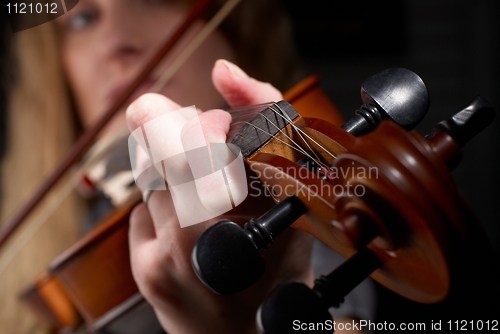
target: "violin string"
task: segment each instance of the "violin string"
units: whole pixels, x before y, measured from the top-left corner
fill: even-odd
[[[317,159],[312,158],[310,155],[306,155],[310,158],[320,166],[327,172],[330,168],[327,164],[323,163],[316,153],[311,147],[307,141],[302,137],[301,132],[327,153],[335,158],[331,153],[315,140],[296,125],[295,125],[291,119],[288,114],[287,114],[281,109],[279,105],[275,104],[276,106],[282,113],[278,112],[271,107],[269,107],[275,114],[281,117],[290,124],[293,129],[295,129],[298,134],[306,144],[316,157]],[[296,145],[299,147],[301,146],[296,143],[284,133],[280,130],[284,135]],[[270,120],[262,114],[263,118],[264,116],[270,123]]]
[[[279,141],[285,145],[307,156],[312,159],[313,159],[306,151],[302,150],[299,150],[302,148],[297,148],[282,140],[274,135],[255,125],[251,123],[247,122],[245,122],[249,125],[253,127],[257,130],[262,131],[262,132]]]
[[[252,124],[251,125],[255,128],[260,130],[266,133],[272,137],[283,143],[284,143],[288,146],[293,148],[307,156],[313,161],[326,170],[329,170],[329,166],[321,161],[321,160],[306,140],[302,137],[301,132],[326,152],[335,158],[332,154],[316,141],[301,129],[293,123],[288,114],[285,113],[280,107],[280,106],[275,103],[274,104],[281,112],[281,113],[276,110],[270,106],[269,109],[275,113],[275,115],[282,117],[297,132],[302,139],[305,144],[306,144],[316,157],[316,159],[309,154],[304,149],[273,122],[267,117],[261,113],[257,114],[267,119],[266,120],[270,123],[275,127],[291,142],[300,149],[297,149],[286,143],[275,136],[274,136],[262,129]],[[286,115],[287,117],[283,116]]]
[[[320,162],[315,159],[304,149],[298,144],[280,128],[275,124],[267,117],[261,113],[259,115],[263,117],[270,123],[291,142],[291,143],[297,147],[296,150],[306,155],[312,160],[317,163],[320,164]],[[282,142],[285,142],[281,140],[275,135],[271,135],[273,138],[277,139]],[[287,145],[291,147],[293,146],[289,145]]]
[[[289,147],[305,155],[315,162],[319,165],[322,165],[322,162],[313,158],[308,152],[297,143],[281,129],[271,120],[263,114],[259,112],[258,116],[259,115],[263,117],[271,124],[281,133],[292,143],[296,146],[294,148],[294,146],[287,143],[276,136],[255,125],[251,123],[247,122],[246,123],[252,126],[256,129],[261,131],[267,134],[271,137],[279,141]],[[271,110],[279,115],[272,107],[269,107]],[[290,124],[295,125],[293,122]]]
[[[222,22],[232,11],[234,8],[241,0],[228,0],[221,8],[203,28],[189,44],[179,55],[174,61],[159,77],[150,90],[152,92],[158,93],[196,50],[201,44]]]
[[[233,108],[223,109],[230,114],[232,119],[229,130],[227,134],[226,141],[230,142],[241,128],[241,127],[256,116],[260,112],[265,109],[269,106],[275,102],[268,102],[249,106],[242,106]]]
[[[332,158],[336,158],[336,156],[329,151],[329,150],[324,147],[317,141],[312,137],[309,135],[299,127],[293,123],[288,114],[286,114],[276,103],[277,108],[281,110],[282,113],[277,113],[277,115],[284,118],[283,114],[287,115],[288,119],[286,117],[285,120],[288,121],[295,130],[304,135],[315,144],[321,148],[325,153],[329,154]]]
[[[318,161],[320,161],[320,159],[315,150],[314,151],[310,145],[309,145],[308,141],[306,141],[299,130],[298,126],[295,125],[288,114],[284,112],[278,104],[276,104],[276,106],[280,111],[280,113],[276,112],[272,107],[271,110],[273,111],[279,116],[283,117],[285,121],[288,121],[292,126],[292,127],[296,132],[302,140],[308,147],[311,152],[315,155]]]
[[[292,126],[292,127],[297,133],[304,143],[306,143],[307,147],[312,151],[318,160],[319,161],[321,160],[319,156],[316,154],[316,150],[315,150],[310,146],[308,141],[304,139],[304,135],[305,136],[314,143],[318,146],[325,152],[329,154],[334,158],[336,157],[332,155],[332,154],[304,131],[296,125],[295,124],[287,113],[284,112],[278,104],[276,104],[276,107],[282,112],[277,114],[282,117],[286,115],[285,120],[289,120],[288,121]],[[325,168],[329,168],[325,163]]]
[[[267,117],[263,114],[261,113],[257,114],[263,117],[276,128],[277,128],[279,132],[283,134],[287,139],[300,149],[299,153],[300,152],[301,152],[306,155],[308,155],[314,162],[314,158],[310,157],[305,149],[304,149],[289,136],[280,128],[275,124]],[[271,111],[272,110],[276,114],[280,116],[272,107],[269,107]],[[315,162],[320,163],[319,161],[315,161]],[[274,136],[272,137],[276,138],[278,137]],[[277,105],[276,102],[275,105]],[[283,112],[281,109],[280,110]]]

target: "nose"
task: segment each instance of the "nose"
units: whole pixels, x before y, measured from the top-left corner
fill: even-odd
[[[146,41],[140,29],[140,24],[137,20],[137,15],[134,15],[133,8],[127,5],[127,1],[119,1],[118,5],[112,6],[106,11],[102,13],[101,22],[101,32],[98,45],[99,51],[104,65],[116,67],[122,69],[140,60],[144,55],[146,51]]]

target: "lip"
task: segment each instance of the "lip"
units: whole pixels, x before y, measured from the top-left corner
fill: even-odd
[[[148,93],[156,82],[156,80],[149,78],[144,81],[141,84],[132,94],[127,100],[124,105],[127,105],[131,103],[142,95]],[[109,105],[110,106],[114,105],[118,100],[122,98],[123,95],[130,85],[130,83],[125,84],[121,84],[114,87],[107,96],[107,100]]]

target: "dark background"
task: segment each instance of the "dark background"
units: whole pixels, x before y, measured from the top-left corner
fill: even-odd
[[[294,20],[296,41],[308,72],[320,74],[322,87],[347,119],[361,105],[360,86],[366,78],[384,69],[394,67],[404,67],[417,73],[427,85],[431,102],[429,112],[417,129],[421,134],[427,134],[436,123],[465,108],[473,97],[479,94],[485,98],[500,112],[500,1],[493,0],[485,1],[443,0],[438,1],[400,0],[370,1],[366,0],[340,1],[310,0],[306,2],[298,0],[284,0],[286,5]],[[463,160],[454,172],[459,187],[476,212],[487,231],[497,253],[500,253],[500,197],[498,165],[500,161],[500,115],[490,127],[468,143],[463,150]]]
[[[412,0],[358,1],[283,0],[293,18],[296,42],[309,73],[315,73],[321,76],[323,88],[347,119],[361,105],[360,86],[366,78],[384,69],[394,67],[404,67],[417,73],[426,83],[431,100],[429,112],[416,131],[426,135],[436,123],[465,108],[473,97],[478,94],[486,98],[500,113],[500,0],[481,1],[449,0],[432,1]],[[377,321],[391,320],[397,323],[405,319],[412,321],[419,319],[450,320],[460,320],[458,316],[469,316],[473,319],[486,318],[488,313],[498,319],[500,314],[499,302],[485,301],[484,297],[498,290],[498,281],[485,276],[473,266],[474,262],[484,260],[483,267],[500,269],[500,224],[498,219],[500,212],[500,177],[498,164],[500,160],[500,116],[497,116],[493,124],[464,147],[462,163],[453,172],[459,188],[474,210],[486,231],[494,251],[494,259],[469,254],[475,249],[463,249],[463,258],[458,259],[471,276],[463,281],[454,297],[441,305],[427,306],[410,302],[390,292],[381,286],[377,287],[379,307],[377,313]],[[475,294],[477,298],[467,300],[466,293]],[[460,288],[464,293],[461,299]]]

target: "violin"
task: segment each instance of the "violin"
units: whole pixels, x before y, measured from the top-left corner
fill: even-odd
[[[269,216],[287,217],[277,229],[278,233],[289,226],[305,230],[348,258],[347,268],[363,269],[359,276],[353,276],[350,269],[347,276],[333,272],[336,282],[357,281],[373,272],[373,277],[404,296],[426,303],[437,302],[445,298],[452,289],[453,261],[458,245],[471,234],[479,234],[476,222],[450,178],[448,169],[456,163],[464,131],[458,136],[444,125],[437,128],[434,136],[426,141],[414,133],[409,134],[385,120],[374,130],[369,121],[375,115],[360,116],[340,128],[341,118],[329,107],[325,110],[316,105],[310,106],[299,99],[286,98],[297,112],[293,124],[275,124],[284,128],[256,144],[244,155],[248,166],[260,178],[269,195],[265,207],[273,210],[255,220],[254,228],[249,224],[244,236],[238,239],[247,242],[251,233],[262,233],[266,226],[274,229],[276,218],[268,221]],[[98,253],[103,244],[118,243],[110,249],[128,250],[126,239],[127,219],[130,209],[139,200],[133,199],[126,208],[114,214],[93,233],[79,242],[50,266],[50,276],[55,278],[65,295],[79,315],[60,324],[61,328],[76,326],[80,315],[91,329],[121,332],[130,325],[118,324],[117,319],[126,318],[131,313],[152,315],[131,278],[127,252],[111,252],[120,254],[94,269],[106,272],[103,276],[96,274],[93,281],[83,282],[81,272],[87,272],[90,259],[101,261],[111,253]],[[206,241],[210,233],[237,234],[236,226],[224,221],[202,237],[193,254],[195,270],[206,284],[217,292],[212,281],[220,281],[233,292],[235,283],[238,289],[252,282],[237,282],[233,273],[213,279],[204,267],[212,267],[211,259],[202,259],[205,249],[215,247]],[[264,303],[259,313],[262,332],[272,332],[271,325],[290,315],[279,313],[282,306],[290,303],[282,297],[290,294],[286,291],[315,300],[301,285],[286,285],[274,292]],[[361,196],[319,196],[311,191],[312,186],[333,188],[338,184],[363,185],[369,192]],[[349,175],[337,180],[325,167],[342,169],[352,166],[369,169],[375,167],[381,170],[381,179],[372,180]],[[248,268],[253,281],[263,269],[253,249],[264,248],[270,239],[262,235],[263,245],[253,245],[242,252],[255,263],[250,265],[246,258],[230,260]],[[347,286],[330,301],[329,275],[314,287],[314,296],[323,287],[319,304],[336,304],[351,287]],[[111,273],[119,273],[120,278],[103,285],[103,289],[92,293],[88,290],[97,277],[105,277]],[[289,137],[307,149],[306,154],[289,148],[283,142],[291,144]],[[293,94],[308,99],[308,103],[317,103],[320,99],[296,90]],[[477,103],[481,112],[472,114],[493,114],[483,101]],[[425,270],[427,279],[423,283],[413,274]],[[316,142],[311,142],[297,134],[296,126]],[[476,119],[475,115],[463,128],[470,132]],[[278,192],[279,187],[293,189],[293,194],[282,194]],[[394,171],[400,172],[403,183],[394,182]],[[413,126],[423,116],[419,116],[409,124],[399,124],[407,127]],[[313,150],[320,156],[315,159],[308,157]],[[314,310],[314,315],[325,315],[324,310]],[[304,171],[308,172],[304,178],[295,178]],[[447,123],[452,128],[458,125],[452,120]],[[66,161],[76,161],[78,153]],[[266,231],[274,239],[276,231]],[[382,107],[386,117],[393,115]],[[238,138],[249,138],[243,131]],[[426,185],[435,184],[438,192]],[[83,262],[77,264],[75,259],[80,256]],[[413,167],[411,162],[406,165],[400,161],[414,161]],[[373,131],[363,136],[358,135],[367,131]],[[277,103],[283,109],[287,109],[286,105]],[[112,295],[111,300],[102,297]],[[272,201],[278,206],[271,208]]]
[[[316,78],[310,78],[285,96],[292,104],[282,101],[268,107],[240,130],[233,140],[241,149],[252,172],[259,176],[269,197],[259,200],[258,206],[271,208],[259,218],[250,220],[243,229],[226,219],[204,232],[193,251],[193,265],[196,273],[209,288],[220,294],[232,294],[249,286],[263,274],[263,262],[258,250],[267,247],[288,226],[306,231],[350,260],[329,275],[319,278],[312,290],[295,281],[278,286],[263,303],[259,312],[258,326],[262,333],[283,333],[294,318],[307,322],[322,322],[331,317],[324,305],[338,306],[345,295],[368,275],[405,297],[424,303],[438,303],[450,295],[457,270],[453,264],[458,250],[475,238],[484,238],[475,218],[457,191],[448,170],[456,165],[460,152],[460,146],[488,125],[494,117],[494,111],[484,99],[477,97],[469,107],[436,126],[432,135],[426,140],[415,133],[409,133],[394,122],[402,115],[396,110],[389,110],[379,96],[391,96],[381,93],[384,84],[371,85],[372,78],[368,79],[363,88],[368,97],[365,104],[382,110],[380,114],[393,119],[370,125],[360,118],[361,111],[341,128],[339,115],[318,88]],[[150,308],[138,291],[130,270],[128,247],[128,215],[137,198],[126,208],[116,213],[51,264],[50,273],[62,285],[90,330],[121,333],[161,330]],[[319,163],[310,161],[312,156],[318,157],[333,169],[360,167],[379,171],[378,178],[360,177],[359,173],[347,173],[335,178],[319,172]],[[404,101],[415,114],[405,118],[407,128],[415,125],[426,111],[429,104],[424,97],[423,102]],[[355,187],[363,184],[366,193],[360,196],[355,193],[335,194],[333,187],[350,183]],[[396,68],[387,80],[397,87],[398,77],[407,82],[409,77],[421,85],[413,73]],[[280,130],[270,124],[266,125],[265,136],[256,135],[255,124],[262,126],[262,114],[266,120],[274,119]],[[293,123],[286,123],[271,110],[273,106],[287,113]],[[317,152],[298,151],[290,145],[294,141],[303,141],[300,146]],[[369,133],[357,138],[350,133],[370,132],[370,126],[377,127]],[[402,176],[403,186],[394,181],[394,174]],[[307,118],[309,110],[323,118]],[[277,188],[291,189],[292,193],[279,193]],[[312,190],[330,188],[325,194]],[[276,206],[269,205],[270,197]]]
[[[93,332],[119,333],[158,332],[162,329],[156,320],[153,310],[139,292],[131,272],[128,242],[128,218],[133,207],[140,202],[139,195],[131,198],[122,208],[108,217],[98,227],[53,261],[50,265],[47,273],[23,293],[22,297],[45,321],[60,330],[74,330],[84,321],[88,329]],[[296,109],[307,115],[323,117],[333,124],[342,124],[342,118],[336,109],[319,87],[319,77],[313,76],[305,79],[285,94],[284,98],[292,103]],[[266,197],[253,199],[249,197],[243,207],[254,209],[248,212],[239,212],[238,214],[248,219],[255,211],[255,207],[268,208],[272,202]],[[60,289],[52,289],[50,295],[42,292],[57,284]],[[67,307],[61,306],[62,302]]]
[[[425,86],[418,76],[404,69],[389,69],[367,79],[360,90],[364,105],[356,111],[356,115],[339,128],[322,120],[303,117],[284,101],[274,104],[241,129],[232,142],[240,146],[250,168],[256,173],[276,205],[258,218],[251,218],[242,228],[230,220],[224,220],[211,227],[201,236],[192,252],[193,269],[204,284],[218,294],[229,295],[243,290],[258,280],[266,269],[260,250],[268,249],[279,234],[289,227],[305,231],[324,243],[348,260],[328,275],[317,278],[312,289],[294,280],[285,282],[274,289],[262,304],[257,314],[257,327],[261,333],[287,333],[292,323],[325,324],[332,320],[327,308],[339,306],[347,293],[368,276],[400,295],[417,302],[431,304],[448,299],[448,303],[456,303],[457,293],[464,300],[473,300],[464,287],[474,284],[472,276],[489,269],[487,240],[476,218],[457,190],[450,173],[460,159],[460,148],[493,121],[496,112],[486,100],[478,96],[464,109],[434,127],[430,135],[424,138],[415,132],[406,133],[405,128],[410,128],[420,121],[428,108],[428,98]],[[477,263],[474,270],[456,264],[465,258]],[[482,257],[482,261],[475,260],[475,256]]]

